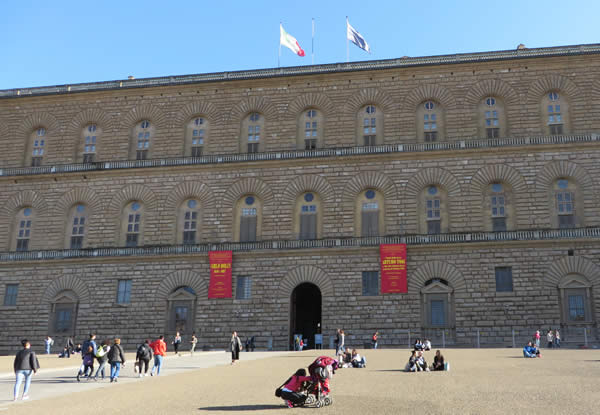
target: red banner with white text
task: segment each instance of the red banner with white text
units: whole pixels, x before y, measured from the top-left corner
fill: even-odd
[[[381,286],[381,293],[407,293],[407,281],[406,244],[381,244],[380,249]]]
[[[210,274],[210,278],[208,294],[208,299],[219,298],[232,298],[232,251],[210,251],[209,254]]]

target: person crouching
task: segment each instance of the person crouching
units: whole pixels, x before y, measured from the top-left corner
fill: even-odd
[[[286,403],[289,408],[303,404],[307,397],[308,396],[300,393],[302,389],[304,381],[305,382],[311,381],[311,377],[306,376],[306,369],[298,369],[294,375],[290,379],[283,387],[281,390],[281,397]]]

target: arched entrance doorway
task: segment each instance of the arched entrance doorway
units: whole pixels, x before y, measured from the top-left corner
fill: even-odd
[[[303,283],[296,286],[291,295],[290,324],[290,333],[289,340],[290,348],[293,349],[294,339],[294,334],[301,334],[303,338],[308,340],[307,348],[314,349],[315,334],[320,333],[321,323],[321,312],[322,298],[320,289],[315,285],[311,283]]]

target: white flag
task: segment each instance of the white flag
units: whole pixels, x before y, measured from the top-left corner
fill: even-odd
[[[347,39],[354,43],[355,45],[369,53],[371,53],[370,47],[362,35],[352,27],[348,21],[347,22]]]

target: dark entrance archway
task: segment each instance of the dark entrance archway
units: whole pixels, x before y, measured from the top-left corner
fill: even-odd
[[[294,341],[294,334],[302,334],[303,339],[308,339],[308,344],[306,348],[314,349],[315,334],[320,333],[321,314],[322,298],[320,289],[315,285],[311,283],[302,283],[294,289],[291,296],[290,325],[290,334],[289,339],[290,349],[293,349]]]

